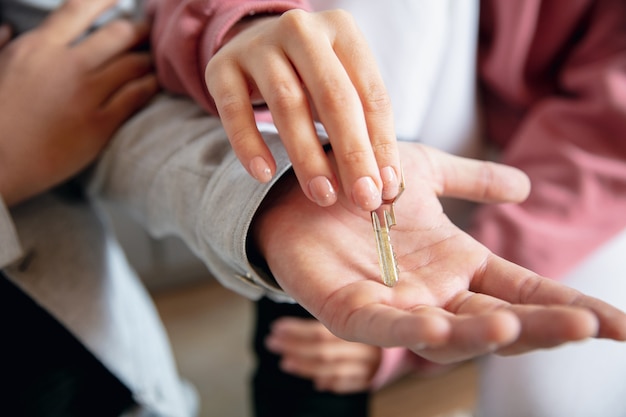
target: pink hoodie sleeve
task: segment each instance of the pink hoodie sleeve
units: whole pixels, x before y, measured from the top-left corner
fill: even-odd
[[[153,22],[152,47],[159,80],[164,87],[172,92],[190,96],[207,110],[216,114],[214,105],[207,91],[204,79],[205,66],[220,46],[224,35],[237,21],[246,16],[261,13],[274,13],[279,14],[294,8],[308,8],[307,0],[156,0],[147,0],[147,12]]]
[[[560,278],[594,250],[626,227],[626,2],[619,0],[571,0],[565,8],[560,1],[527,0],[523,2],[486,0],[481,3],[481,32],[480,69],[485,95],[486,128],[490,138],[503,146],[502,162],[521,168],[531,177],[532,189],[529,199],[521,205],[501,205],[485,206],[478,211],[472,234],[495,253],[544,275],[555,278]]]

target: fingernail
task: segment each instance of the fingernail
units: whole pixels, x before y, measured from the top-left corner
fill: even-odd
[[[399,183],[398,178],[394,169],[390,166],[381,169],[381,178],[383,182],[383,189],[382,196],[383,200],[390,200],[396,197],[399,187]]]
[[[335,203],[337,198],[336,192],[329,179],[323,176],[319,176],[312,179],[309,183],[309,191],[315,201],[319,206],[326,207],[331,205]]]
[[[372,211],[379,207],[381,203],[381,195],[375,183],[371,177],[361,177],[355,182],[352,193],[355,204],[365,211]]]
[[[257,156],[252,159],[249,165],[250,171],[255,179],[260,182],[265,183],[269,182],[272,177],[272,173],[268,163],[261,157]]]

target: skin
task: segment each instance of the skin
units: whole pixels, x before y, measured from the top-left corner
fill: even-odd
[[[236,155],[251,175],[263,183],[269,181],[275,172],[275,161],[256,128],[252,104],[265,103],[268,107],[286,148],[303,192],[312,201],[324,207],[336,204],[340,187],[355,206],[367,211],[378,209],[383,199],[392,199],[398,193],[400,162],[394,130],[391,104],[373,56],[363,36],[350,15],[343,11],[308,13],[301,10],[293,10],[278,16],[255,18],[242,21],[229,32],[221,48],[207,64],[205,76],[207,87],[217,107],[219,114]],[[313,124],[317,119],[324,125],[335,153],[336,165],[331,164],[320,144]]]
[[[294,179],[288,177],[273,192],[253,226],[254,240],[281,287],[339,338],[380,346],[404,346],[426,359],[439,363],[453,363],[488,353],[515,354],[593,337],[626,340],[626,314],[609,305],[498,257],[455,225],[444,215],[438,196],[463,198],[483,202],[520,202],[528,195],[529,183],[525,174],[510,167],[455,157],[418,144],[400,143],[407,188],[396,206],[397,225],[391,232],[400,270],[400,282],[391,289],[381,283],[369,216],[356,208],[344,197],[331,207],[322,208],[311,202],[300,192]]]
[[[371,380],[380,365],[382,352],[380,347],[359,343],[346,341],[332,334],[322,324],[315,320],[286,317],[278,320],[272,324],[272,332],[265,342],[269,350],[281,356],[280,368],[284,371],[300,377],[312,380],[316,389],[322,391],[330,391],[341,394],[357,392],[367,390],[370,386]]]
[[[64,181],[84,168],[96,158],[118,127],[147,102],[158,90],[149,54],[132,50],[147,39],[148,29],[147,25],[123,20],[115,20],[76,42],[101,13],[115,4],[114,0],[69,0],[47,18],[40,26],[10,41],[10,29],[4,25],[0,31],[0,158],[0,193],[10,207]]]

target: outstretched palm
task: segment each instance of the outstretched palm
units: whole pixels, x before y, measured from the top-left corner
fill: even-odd
[[[369,213],[360,212],[345,200],[329,208],[321,208],[313,204],[302,194],[294,180],[285,180],[282,188],[274,192],[272,202],[257,220],[255,231],[256,240],[274,275],[281,286],[334,333],[346,339],[384,346],[406,346],[422,356],[438,362],[452,362],[494,351],[511,354],[595,336],[626,340],[626,315],[610,305],[566,287],[498,257],[451,222],[443,212],[438,196],[451,196],[486,202],[523,200],[528,193],[528,181],[522,173],[503,166],[461,159],[415,144],[401,144],[407,188],[396,206],[397,226],[392,229],[392,238],[397,255],[401,281],[391,289],[381,283]]]

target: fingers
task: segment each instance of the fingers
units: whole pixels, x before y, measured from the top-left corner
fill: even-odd
[[[451,328],[450,335],[446,342],[437,346],[426,346],[414,345],[410,348],[421,356],[434,362],[442,364],[454,363],[481,356],[507,346],[516,341],[521,330],[521,326],[518,318],[507,310],[486,311],[478,314],[456,315],[450,315],[449,319]]]
[[[315,320],[291,318],[284,318],[275,322],[272,326],[272,332],[266,340],[266,344],[269,350],[281,356],[280,367],[284,371],[303,378],[311,379],[318,390],[327,390],[339,393],[355,392],[367,389],[370,381],[380,363],[381,349],[373,346],[345,341],[331,334],[322,324]]]
[[[309,319],[284,318],[275,322],[272,326],[272,332],[266,341],[271,350],[277,353],[288,354],[306,361],[323,362],[337,362],[343,359],[348,358],[365,362],[373,358],[369,350],[370,346],[346,341],[335,336],[318,321]]]
[[[285,39],[285,50],[314,106],[315,110],[327,132],[337,161],[340,180],[344,191],[358,207],[370,212],[381,204],[383,184],[380,172],[385,167],[387,187],[385,197],[392,198],[398,193],[399,160],[393,128],[391,108],[386,91],[375,62],[364,39],[347,13],[335,11],[311,15],[299,10],[283,15],[286,33],[293,34]],[[328,39],[319,36],[320,29],[328,34]]]
[[[77,45],[75,49],[81,54],[81,63],[87,68],[91,69],[99,67],[103,65],[118,55],[127,52],[131,49],[147,39],[149,32],[149,28],[147,24],[143,22],[139,23],[124,19],[116,19],[99,28],[88,36]]]
[[[153,72],[154,69],[152,59],[148,53],[135,52],[137,53],[128,53],[113,59],[98,70],[90,73],[91,79],[90,92],[96,101],[104,102],[114,95],[115,92],[129,82]]]
[[[528,306],[514,305],[509,308],[519,318],[522,328],[519,338],[511,345],[498,350],[499,354],[519,354],[532,350],[558,346],[564,343],[583,340],[596,335],[598,328],[598,321],[592,313],[582,309],[565,306]]]
[[[352,311],[347,317],[337,316],[335,322],[329,324],[329,329],[338,336],[349,340],[386,347],[393,346],[404,346],[420,349],[430,346],[438,346],[446,342],[450,336],[451,328],[448,313],[437,307],[423,307],[413,312],[405,311],[389,306],[381,304],[369,304]]]
[[[337,202],[337,190],[340,186],[353,203],[364,210],[371,211],[380,206],[382,198],[391,199],[398,193],[400,166],[389,101],[382,79],[367,45],[351,18],[343,12],[306,13],[297,9],[270,20],[265,20],[242,31],[220,50],[207,66],[206,79],[208,89],[215,102],[236,154],[251,175],[261,181],[268,181],[274,173],[274,160],[256,130],[251,102],[258,94],[268,106],[286,149],[301,187],[307,197],[321,206],[329,206]],[[337,174],[331,165],[319,141],[314,124],[316,114],[327,131],[337,162]]]
[[[492,255],[486,263],[482,274],[473,280],[471,290],[489,295],[516,304],[555,305],[567,306],[585,309],[593,314],[598,323],[597,331],[589,336],[608,338],[619,340],[626,340],[626,314],[620,310],[598,299],[583,294],[576,290],[567,287],[555,281],[537,275],[517,265],[496,256]],[[591,330],[587,321],[581,319],[580,324],[583,329]],[[506,280],[501,279],[506,276]]]
[[[516,168],[500,164],[454,156],[431,148],[419,147],[424,151],[424,157],[435,172],[435,178],[440,178],[440,189],[438,193],[441,196],[455,197],[484,203],[499,202],[520,202],[526,199],[530,191],[530,181],[526,174]]]
[[[361,329],[348,326],[349,334],[354,335],[357,341],[387,346],[404,346],[426,358],[438,363],[453,363],[482,355],[511,344],[516,340],[521,330],[519,319],[512,312],[505,310],[484,311],[470,314],[454,314],[437,307],[422,306],[412,311],[404,311],[381,305],[368,305],[350,314],[350,320],[366,323]]]
[[[46,39],[52,42],[65,45],[74,41],[86,31],[87,31],[99,15],[114,5],[117,0],[66,0],[58,9],[47,17],[41,24],[38,29]]]
[[[335,363],[320,363],[313,361],[298,361],[291,358],[287,358],[281,361],[280,366],[283,371],[300,377],[312,380],[316,389],[320,391],[331,391],[340,394],[352,393],[367,390],[372,376],[371,371],[368,367],[354,361],[350,361]]]
[[[328,13],[329,17],[338,21],[332,26],[341,30],[341,36],[336,36],[333,47],[359,97],[369,139],[380,172],[383,188],[382,197],[385,201],[392,199],[397,195],[400,182],[400,169],[399,154],[395,132],[391,102],[374,57],[350,14],[340,12]],[[356,171],[341,175],[350,178],[361,178],[369,173]],[[339,169],[345,168],[349,170],[360,167],[340,163]],[[348,156],[346,163],[350,163],[349,152],[343,156],[339,149],[341,162]],[[323,115],[325,108],[316,107]],[[334,113],[329,117],[336,117]],[[355,54],[356,49],[359,53]]]
[[[148,103],[160,89],[155,75],[150,73],[141,77],[132,80],[116,91],[114,95],[110,98],[103,109],[103,117],[109,121],[105,124],[110,127],[113,133],[120,125]]]
[[[334,204],[337,200],[336,189],[338,185],[335,176],[320,142],[315,128],[307,95],[292,64],[287,58],[278,51],[275,56],[268,54],[263,65],[256,65],[252,70],[251,76],[255,79],[267,81],[258,84],[260,94],[264,97],[280,135],[301,187],[309,199],[324,207]]]
[[[250,97],[250,89],[246,78],[237,64],[233,61],[229,60],[223,64],[213,59],[206,68],[206,82],[208,90],[214,101],[224,128],[236,156],[252,177],[263,183],[269,182],[276,170],[274,159],[257,129]]]
[[[595,335],[598,328],[598,321],[590,311],[583,309],[566,305],[559,305],[557,301],[549,305],[515,304],[510,304],[500,299],[488,295],[468,292],[456,297],[447,305],[447,309],[454,314],[465,316],[479,315],[488,312],[506,312],[515,316],[518,322],[518,335],[508,343],[501,343],[494,345],[492,350],[505,354],[521,353],[534,349],[549,348],[568,342],[581,340]]]

